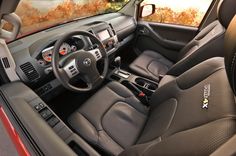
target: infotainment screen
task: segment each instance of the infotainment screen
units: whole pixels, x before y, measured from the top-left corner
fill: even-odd
[[[102,31],[97,33],[97,34],[101,41],[103,41],[111,37],[108,31],[109,30],[104,30]]]

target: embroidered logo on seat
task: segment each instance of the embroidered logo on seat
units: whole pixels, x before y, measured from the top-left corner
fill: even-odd
[[[208,109],[209,104],[210,90],[210,84],[208,84],[204,86],[204,94],[203,95],[204,99],[202,105],[202,109]]]

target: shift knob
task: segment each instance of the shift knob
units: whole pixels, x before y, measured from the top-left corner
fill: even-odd
[[[114,59],[114,64],[116,68],[120,70],[121,64],[121,57],[119,56]]]

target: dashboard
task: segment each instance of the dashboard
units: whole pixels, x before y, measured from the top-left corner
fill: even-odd
[[[74,37],[67,40],[67,41],[62,44],[59,50],[60,57],[62,57],[74,52],[75,52],[84,48],[85,48],[85,42],[79,37]],[[51,64],[52,58],[52,53],[54,49],[54,47],[55,41],[44,48],[42,50],[36,58],[39,65],[43,66],[49,66]]]
[[[36,91],[41,97],[45,96],[49,93],[53,96],[52,94],[56,93],[60,84],[55,77],[52,71],[51,62],[51,57],[54,46],[57,40],[66,33],[72,32],[78,30],[87,31],[94,35],[101,41],[105,48],[109,57],[114,56],[122,47],[126,45],[133,40],[134,36],[134,32],[137,24],[135,19],[133,17],[121,14],[122,13],[111,13],[87,18],[57,26],[34,34],[23,38],[8,44],[8,47],[11,52],[16,65],[16,72],[22,82],[23,82]],[[74,52],[85,48],[90,49],[95,46],[92,40],[86,37],[74,36],[63,43],[60,48],[59,53],[61,59],[67,55]]]

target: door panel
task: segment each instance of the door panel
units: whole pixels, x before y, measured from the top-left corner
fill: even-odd
[[[216,0],[157,0],[143,0],[139,7],[141,12],[144,9],[140,9],[150,4],[155,4],[155,9],[153,14],[148,16],[140,16],[139,19],[137,31],[136,46],[137,52],[140,53],[146,49],[150,49],[156,51],[174,62],[177,61],[178,54],[184,46],[190,42],[197,34],[201,28],[201,24],[206,21],[209,14],[214,3],[216,3]],[[143,15],[140,11],[139,15]]]
[[[194,38],[198,31],[198,28],[191,27],[181,26],[166,24],[147,22],[143,21],[139,21],[138,23],[136,35],[137,35],[135,46],[139,54],[145,50],[153,50],[161,54],[174,62],[177,60],[178,52],[190,41]]]
[[[181,45],[186,45],[188,42],[192,40],[197,33],[198,29],[194,27],[190,27],[174,25],[167,24],[155,23],[149,23],[150,27],[161,36],[167,40],[169,40],[173,42],[179,42],[183,44]]]

